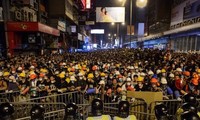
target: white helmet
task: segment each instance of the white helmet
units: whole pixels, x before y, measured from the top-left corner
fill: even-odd
[[[161,72],[161,70],[159,68],[156,72],[156,74],[160,74]]]
[[[145,77],[147,75],[143,72],[141,73],[140,74],[141,77]]]
[[[174,78],[174,74],[172,73],[170,73],[169,76],[170,78]]]
[[[0,73],[0,77],[3,76],[3,72],[1,70]]]
[[[182,69],[181,68],[177,68],[176,71],[178,72],[182,72]]]
[[[167,81],[165,77],[162,77],[161,80],[162,85],[163,84],[167,84]]]
[[[127,78],[127,80],[125,81],[130,82],[131,80],[131,78]]]
[[[103,80],[102,80],[98,83],[101,85],[105,85],[105,81]]]
[[[153,75],[154,74],[153,71],[149,70],[151,71],[148,71],[148,75]]]

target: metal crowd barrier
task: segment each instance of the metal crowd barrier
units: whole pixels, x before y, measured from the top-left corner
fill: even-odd
[[[182,102],[182,101],[174,99],[173,100],[169,100],[155,101],[151,103],[150,104],[148,108],[149,109],[149,113],[151,114],[155,114],[154,109],[155,110],[154,108],[156,105],[161,103],[165,105],[168,109],[169,115],[175,117],[176,112],[179,107],[181,106]],[[155,115],[153,117],[152,115],[150,119],[154,119],[155,117]]]
[[[51,117],[56,117],[60,118],[64,116],[64,112],[63,112],[66,106],[66,104],[62,103],[34,103],[28,102],[24,103],[20,102],[11,102],[11,103],[13,106],[15,110],[14,114],[12,115],[13,117],[13,119],[20,119],[24,120],[30,118],[30,114],[31,108],[35,105],[41,105],[43,106],[45,111],[46,117],[49,117],[50,113],[51,114],[54,114],[50,116]]]
[[[18,91],[7,91],[3,93],[0,93],[0,99],[6,99],[11,102],[18,102],[19,100],[20,92]]]
[[[142,99],[140,99],[134,98],[136,99],[132,102],[130,102],[130,114],[134,114],[135,115],[137,119],[142,120],[147,118],[147,106],[146,102]],[[108,114],[112,116],[116,116],[118,113],[118,104],[120,103],[116,102],[118,103],[104,103],[104,114]]]

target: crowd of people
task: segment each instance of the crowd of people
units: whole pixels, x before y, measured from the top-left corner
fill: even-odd
[[[200,55],[189,53],[175,53],[172,51],[153,49],[113,49],[111,50],[105,50],[82,53],[66,53],[62,54],[34,55],[28,55],[22,54],[11,57],[5,60],[0,61],[0,93],[10,93],[14,91],[20,91],[20,95],[26,98],[33,98],[46,96],[59,93],[64,93],[78,91],[86,95],[95,94],[104,94],[108,97],[112,97],[115,101],[121,97],[118,96],[123,96],[128,91],[142,91],[163,92],[163,99],[174,99],[181,100],[181,96],[190,93],[200,96],[200,67]]]

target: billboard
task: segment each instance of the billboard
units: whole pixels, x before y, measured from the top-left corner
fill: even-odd
[[[172,9],[171,16],[171,28],[176,28],[176,25],[181,24],[183,23],[187,25],[187,21],[191,22],[189,20],[199,17],[200,17],[200,0],[187,0],[185,1],[174,8]],[[185,25],[180,25],[183,26]]]
[[[104,29],[91,29],[91,34],[104,34]]]
[[[108,22],[106,23],[115,22],[124,22],[125,20],[125,8],[123,7],[96,7],[96,22]]]

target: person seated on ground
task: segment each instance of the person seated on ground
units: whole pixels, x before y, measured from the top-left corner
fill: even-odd
[[[92,113],[92,117],[89,117],[85,120],[111,120],[111,119],[110,115],[103,115],[103,104],[102,99],[101,101],[98,97],[96,100],[95,98],[92,102],[91,109]]]
[[[14,112],[14,108],[12,104],[8,103],[1,103],[0,106],[0,120],[13,120],[13,116],[12,116],[15,111]]]
[[[112,119],[115,120],[136,120],[136,116],[134,115],[129,115],[129,110],[130,108],[129,107],[130,105],[128,101],[120,101],[118,107],[118,116],[116,116]]]
[[[65,116],[64,120],[77,120],[77,119],[76,116],[77,118],[76,114],[77,116],[77,111],[78,107],[75,103],[71,103],[67,105],[65,109]]]

